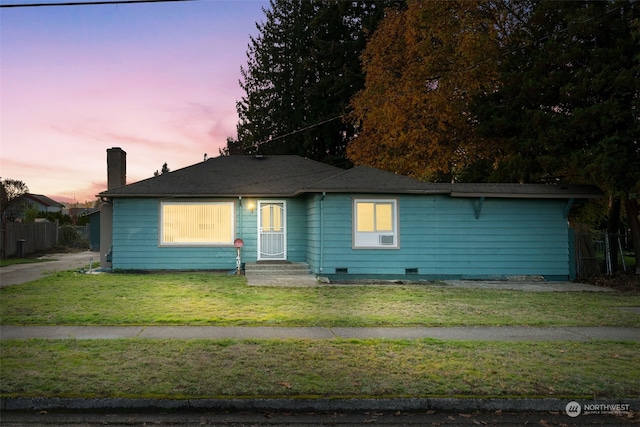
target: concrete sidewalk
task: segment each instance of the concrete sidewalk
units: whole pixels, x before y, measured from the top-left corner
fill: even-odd
[[[608,327],[534,327],[520,326],[488,327],[407,327],[385,328],[321,327],[259,327],[183,326],[0,326],[0,339],[106,339],[129,338],[152,339],[342,339],[423,339],[427,338],[445,340],[482,341],[576,341],[611,340],[640,341],[640,328]]]

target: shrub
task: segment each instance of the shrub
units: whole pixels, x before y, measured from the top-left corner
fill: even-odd
[[[59,227],[58,246],[82,249],[88,249],[89,244],[84,238],[77,230],[76,228],[70,225],[66,224]]]

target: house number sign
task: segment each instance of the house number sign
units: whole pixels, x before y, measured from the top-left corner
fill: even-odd
[[[242,239],[238,238],[234,240],[234,245],[236,248],[237,255],[236,256],[236,274],[239,275],[241,274],[241,257],[240,252],[241,254],[241,248],[243,247],[243,243]]]

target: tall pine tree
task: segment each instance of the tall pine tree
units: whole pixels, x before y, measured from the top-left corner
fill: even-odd
[[[248,66],[242,69],[242,80],[240,84],[246,95],[236,104],[239,117],[237,141],[230,145],[240,146],[243,153],[282,154],[296,154],[327,163],[344,164],[346,144],[353,134],[353,127],[341,120],[347,111],[350,97],[363,86],[364,79],[359,60],[368,38],[383,15],[385,6],[399,2],[366,2],[271,0],[270,9],[265,11],[266,21],[257,26],[260,34],[251,40],[247,54]]]
[[[600,186],[614,199],[621,198],[626,208],[629,227],[632,231],[638,269],[640,275],[640,225],[638,203],[640,195],[640,56],[638,48],[640,39],[640,5],[632,0],[560,2],[544,0],[533,2],[530,15],[505,53],[501,66],[501,84],[498,90],[476,99],[475,108],[479,122],[479,130],[484,136],[499,139],[504,156],[496,162],[493,172],[495,180],[537,181],[544,177],[557,181],[587,182]],[[610,215],[619,215],[618,204],[612,202]],[[618,218],[609,218],[613,231]]]

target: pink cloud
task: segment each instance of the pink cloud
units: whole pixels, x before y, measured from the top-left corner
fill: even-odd
[[[84,186],[79,186],[78,188],[74,188],[72,192],[67,192],[48,194],[47,196],[61,203],[65,203],[69,204],[78,202],[79,203],[83,203],[89,201],[93,201],[97,200],[97,195],[107,189],[107,182],[106,179],[101,182],[92,182],[88,185]]]
[[[3,13],[3,36],[0,41],[3,54],[0,70],[2,77],[0,96],[3,109],[0,119],[2,176],[23,180],[33,192],[82,201],[91,199],[106,188],[106,148],[121,146],[128,154],[128,182],[150,177],[165,161],[173,171],[200,161],[204,153],[214,157],[225,144],[228,136],[234,136],[237,119],[235,103],[242,95],[238,82],[250,34],[256,34],[255,22],[264,18],[261,7],[269,7],[266,1],[231,2],[217,1],[158,5],[113,7],[72,9],[26,10]]]

